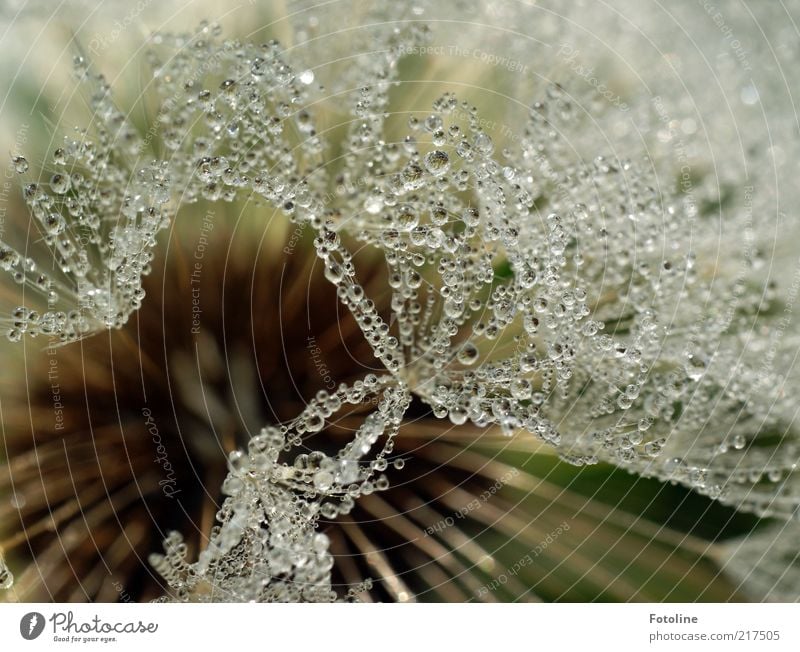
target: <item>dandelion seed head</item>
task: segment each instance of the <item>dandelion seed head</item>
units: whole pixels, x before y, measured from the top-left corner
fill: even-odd
[[[662,183],[677,167],[665,152],[681,143],[676,127],[698,125],[669,115],[677,106],[635,104],[634,114],[650,127],[640,146],[621,107],[579,79],[539,85],[521,120],[492,129],[478,107],[448,91],[400,121],[407,129],[398,135],[394,110],[405,57],[431,42],[423,7],[390,9],[371,33],[374,52],[330,77],[343,129],[335,141],[324,128],[323,70],[273,40],[261,44],[223,38],[218,26],[203,23],[193,34],[154,34],[146,58],[153,72],[158,142],[142,135],[115,104],[109,84],[82,54],[74,60],[74,77],[86,89],[96,125],[61,143],[51,156],[58,172],[25,185],[24,198],[54,266],[45,267],[11,244],[0,242],[0,268],[28,292],[7,318],[7,339],[46,336],[67,343],[108,328],[121,329],[146,301],[144,286],[161,235],[187,205],[257,199],[313,235],[314,252],[345,311],[382,369],[309,400],[298,416],[280,426],[269,426],[228,455],[223,501],[207,544],[193,562],[181,534],[171,533],[151,563],[169,584],[169,600],[331,601],[341,598],[332,586],[331,540],[317,530],[318,520],[349,516],[355,504],[389,488],[388,459],[413,395],[439,419],[512,437],[523,433],[578,467],[605,461],[648,477],[683,484],[708,497],[763,516],[791,517],[800,503],[796,472],[797,448],[787,401],[772,410],[780,374],[757,366],[763,343],[743,352],[733,324],[768,312],[772,294],[744,288],[745,280],[717,274],[722,264],[705,243],[715,241],[701,199],[712,195],[691,174],[697,152],[683,153],[678,184]],[[372,401],[372,409],[338,450],[299,450],[343,408]],[[379,302],[356,250],[369,253],[386,267],[387,305]],[[746,107],[760,102],[760,90],[744,85],[738,95]],[[12,166],[27,182],[31,171],[25,158],[13,156]],[[763,266],[758,252],[748,258],[755,273]],[[397,586],[393,595],[402,602],[411,594]]]

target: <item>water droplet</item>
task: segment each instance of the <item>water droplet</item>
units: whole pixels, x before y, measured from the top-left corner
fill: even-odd
[[[513,398],[520,400],[526,400],[530,398],[532,393],[532,387],[530,381],[523,378],[513,380],[510,386],[510,392]]]
[[[473,207],[468,207],[463,211],[462,215],[462,219],[467,227],[477,227],[479,224],[479,212],[477,208]]]
[[[50,180],[50,184],[53,191],[58,194],[65,194],[69,190],[70,186],[70,179],[68,175],[54,174]]]
[[[759,100],[759,93],[756,87],[752,84],[749,84],[741,89],[740,95],[742,102],[747,105],[755,105]]]
[[[407,165],[402,172],[402,180],[406,190],[411,191],[421,188],[425,181],[423,170],[417,165],[412,163]]]
[[[417,214],[413,207],[407,204],[403,204],[397,208],[394,224],[401,230],[406,231],[410,231],[417,226],[419,219]]]
[[[50,213],[42,219],[43,226],[49,235],[60,235],[65,229],[67,227],[64,219],[59,213]]]
[[[236,450],[230,453],[228,457],[228,465],[231,472],[238,475],[246,473],[249,469],[249,459],[242,451]]]
[[[460,363],[466,365],[472,365],[478,360],[479,352],[476,346],[470,342],[466,342],[458,351],[457,358]]]
[[[317,432],[321,430],[324,426],[325,422],[321,415],[315,412],[309,415],[308,416],[305,422],[305,426],[308,432]]]
[[[448,416],[449,416],[451,422],[455,425],[462,425],[467,422],[468,416],[468,412],[464,408],[456,406],[452,408],[449,412]]]
[[[687,357],[687,361],[684,366],[687,376],[694,381],[698,381],[702,378],[706,371],[707,365],[705,361],[701,356],[694,354],[689,354]]]
[[[345,275],[345,271],[343,267],[334,261],[329,261],[325,268],[324,275],[331,283],[337,284],[341,282]]]
[[[337,481],[341,484],[348,485],[357,481],[359,474],[359,466],[357,462],[353,460],[344,459],[339,462],[339,466],[337,474]]]
[[[475,149],[487,156],[493,152],[494,148],[493,142],[490,136],[484,132],[480,132],[475,135],[473,142],[473,145]]]
[[[27,161],[24,157],[20,156],[12,156],[12,161],[15,171],[20,174],[23,174],[28,171],[29,165]]]
[[[367,213],[375,215],[379,213],[383,207],[384,204],[382,196],[378,193],[371,194],[365,199],[364,207]]]
[[[334,477],[330,471],[324,470],[318,470],[313,477],[313,483],[316,488],[321,491],[327,491],[333,485]]]
[[[434,150],[425,155],[425,167],[433,176],[440,176],[445,174],[449,170],[450,164],[449,157],[444,151],[438,150]]]
[[[13,585],[14,581],[14,577],[12,573],[6,564],[4,560],[0,556],[0,590],[5,590],[10,589]]]

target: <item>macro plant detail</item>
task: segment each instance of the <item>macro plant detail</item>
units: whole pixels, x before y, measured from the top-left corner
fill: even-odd
[[[797,341],[778,326],[782,308],[776,285],[763,279],[761,253],[747,241],[743,267],[730,271],[719,253],[719,226],[709,217],[715,188],[703,177],[687,181],[670,152],[626,132],[630,111],[652,126],[682,107],[627,98],[624,112],[589,83],[566,75],[540,82],[516,121],[494,131],[479,108],[454,90],[436,91],[425,108],[408,108],[401,93],[410,56],[435,46],[436,33],[421,17],[434,8],[420,6],[382,10],[369,32],[373,52],[327,82],[313,60],[315,44],[298,54],[275,39],[262,42],[225,36],[220,26],[204,23],[192,33],[155,32],[144,56],[150,75],[141,99],[153,121],[146,133],[115,101],[111,86],[82,50],[73,60],[73,78],[84,89],[91,121],[55,148],[38,178],[22,151],[11,154],[32,225],[22,244],[0,241],[0,263],[22,295],[6,316],[6,336],[13,343],[42,342],[69,361],[70,348],[125,341],[126,328],[148,333],[150,288],[170,315],[169,275],[157,261],[166,236],[183,238],[178,221],[205,212],[209,226],[216,206],[252,203],[264,221],[262,241],[241,249],[255,261],[268,251],[261,287],[254,271],[234,268],[235,282],[250,286],[249,306],[220,272],[219,304],[202,318],[193,282],[229,262],[186,253],[195,243],[176,245],[182,322],[192,304],[192,335],[201,335],[203,353],[187,352],[177,336],[153,336],[172,368],[143,382],[136,433],[100,437],[103,461],[123,448],[129,456],[160,427],[141,418],[150,387],[175,389],[185,413],[175,420],[206,433],[187,458],[206,495],[189,509],[206,531],[178,533],[196,526],[166,509],[162,552],[147,550],[149,564],[167,585],[154,597],[151,577],[143,594],[161,601],[324,602],[356,599],[373,588],[372,570],[387,582],[389,598],[406,601],[414,594],[380,554],[369,569],[336,566],[335,546],[370,547],[350,515],[360,510],[392,520],[394,533],[425,540],[424,527],[406,513],[427,508],[425,524],[443,516],[401,491],[393,503],[394,478],[418,464],[442,483],[445,506],[465,481],[457,474],[483,475],[489,460],[471,452],[463,463],[447,465],[447,437],[428,450],[403,443],[403,430],[418,421],[429,429],[462,429],[470,442],[524,440],[574,466],[612,465],[640,477],[681,486],[733,509],[792,528],[798,512],[798,433],[790,377],[772,346],[788,352]],[[274,300],[288,265],[310,296],[336,296],[320,332],[338,328],[359,365],[342,361],[330,385],[265,415],[255,408],[266,370],[279,356],[237,366],[237,387],[260,387],[226,393],[218,358],[227,357],[228,330],[242,329],[241,345],[267,351]],[[431,539],[419,548],[483,598],[496,590],[485,578],[494,558],[456,529],[444,532],[484,576],[473,576]],[[769,597],[776,583],[787,598],[782,570],[793,564],[792,547],[781,544],[771,584],[758,576],[741,580],[756,595]],[[470,518],[511,538],[514,529],[487,499],[468,510]],[[2,540],[7,551],[59,524],[59,516],[37,522],[24,514],[21,531]],[[748,568],[759,546],[755,535],[741,546],[716,552],[735,568]],[[32,473],[31,461],[7,445],[9,486]],[[168,493],[149,465],[130,474],[155,496]],[[530,544],[551,537],[551,554],[565,544],[549,535],[560,522],[553,515]],[[728,218],[752,237],[752,205]],[[63,463],[57,432],[43,445],[56,469]],[[77,429],[62,448],[67,459],[85,446]],[[277,308],[300,314],[297,285]],[[12,571],[0,556],[0,587],[13,588]],[[108,365],[133,389],[134,383],[110,352]],[[510,476],[508,492],[528,486],[529,477]],[[284,235],[266,229],[273,219],[284,220]],[[212,459],[225,448],[227,465],[221,472]],[[41,563],[59,553],[45,546]],[[612,144],[598,124],[621,138]],[[755,322],[766,335],[749,337]],[[79,509],[66,502],[63,519]],[[30,570],[22,584],[37,583]]]

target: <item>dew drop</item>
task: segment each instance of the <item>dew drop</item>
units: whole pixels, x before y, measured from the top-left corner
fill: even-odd
[[[53,191],[58,194],[65,194],[69,190],[70,186],[70,179],[68,175],[54,174],[50,180],[50,184]]]
[[[231,472],[235,474],[243,474],[247,472],[249,468],[249,459],[242,451],[236,450],[230,453],[228,457],[228,465]]]
[[[58,213],[51,213],[44,217],[42,221],[46,232],[50,235],[59,235],[65,230],[66,226],[64,218]]]
[[[461,407],[453,407],[449,412],[449,418],[451,422],[455,425],[462,425],[467,422],[468,415],[468,411]]]
[[[23,174],[28,171],[29,165],[27,161],[24,157],[20,156],[13,156],[12,159],[12,163],[16,172],[19,174]]]
[[[320,414],[316,413],[311,413],[307,418],[305,423],[306,429],[310,432],[319,432],[324,426],[325,421]]]
[[[410,205],[404,204],[397,208],[395,223],[398,228],[404,231],[410,231],[418,225],[419,218],[415,210]]]
[[[411,191],[419,189],[424,183],[424,174],[422,169],[417,165],[412,163],[405,167],[402,172],[402,178],[405,189]]]
[[[530,381],[523,378],[513,380],[510,386],[510,392],[513,398],[520,400],[526,400],[530,398],[532,393],[532,387]]]
[[[494,149],[494,145],[490,136],[484,132],[480,132],[475,135],[473,143],[474,148],[485,155],[490,155]]]
[[[687,355],[687,361],[684,367],[687,375],[692,381],[698,381],[702,378],[706,371],[707,365],[701,356],[693,354]]]
[[[382,198],[380,194],[370,194],[366,199],[364,204],[364,208],[367,213],[374,215],[379,213],[383,207],[384,203]]]

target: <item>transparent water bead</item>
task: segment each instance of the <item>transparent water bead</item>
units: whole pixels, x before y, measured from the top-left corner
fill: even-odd
[[[532,386],[529,380],[522,378],[512,381],[510,388],[510,393],[515,399],[522,400],[526,400],[530,398],[532,393]]]
[[[380,194],[371,194],[366,198],[364,205],[364,209],[369,213],[374,215],[380,213],[380,212],[384,205],[383,199]]]
[[[343,110],[351,113],[342,143],[317,128],[319,96],[307,59],[297,71],[280,43],[221,42],[205,28],[194,34],[157,36],[151,56],[162,63],[152,86],[169,155],[149,163],[152,148],[113,103],[108,85],[83,59],[78,67],[96,128],[66,139],[53,158],[59,170],[78,173],[27,186],[22,194],[68,282],[57,285],[67,308],[42,313],[38,323],[28,315],[7,314],[3,323],[10,340],[45,332],[67,341],[106,327],[120,327],[143,300],[142,285],[160,231],[168,227],[178,205],[244,200],[253,193],[301,227],[313,229],[315,249],[345,309],[352,314],[387,375],[335,390],[290,423],[265,429],[231,460],[218,530],[187,579],[182,543],[170,538],[157,567],[182,594],[203,595],[202,580],[242,599],[331,599],[327,557],[314,537],[316,520],[344,515],[358,497],[386,485],[380,476],[409,395],[402,378],[414,378],[414,389],[438,418],[529,434],[577,465],[603,461],[692,487],[742,508],[791,515],[798,507],[795,434],[777,443],[769,432],[790,432],[780,415],[794,413],[784,398],[767,415],[763,401],[745,400],[787,385],[756,360],[738,359],[739,346],[721,321],[696,322],[695,306],[710,315],[726,313],[733,290],[718,278],[710,289],[701,274],[711,264],[685,244],[704,240],[694,207],[660,181],[674,173],[625,141],[611,152],[602,135],[624,126],[587,85],[543,90],[499,153],[477,108],[446,93],[432,104],[433,113],[409,119],[410,134],[398,134],[392,92],[404,69],[401,53],[427,41],[426,30],[415,21],[381,19],[374,56],[343,71]],[[343,405],[374,400],[373,410],[339,452],[314,451],[314,437]],[[16,282],[50,298],[53,284],[12,247],[0,242],[0,268]],[[389,287],[377,288],[362,277],[355,251],[364,248],[386,259]],[[300,586],[305,564],[314,570],[308,596]],[[372,292],[391,294],[391,307],[383,312]],[[87,231],[91,247],[69,237],[74,230]],[[574,104],[591,108],[588,115],[565,106],[567,95]],[[696,431],[700,422],[714,423],[708,434]],[[781,472],[780,482],[765,482],[775,470]],[[345,152],[343,159],[328,160],[330,152]],[[709,364],[716,354],[731,364]],[[11,159],[18,173],[28,163]],[[400,6],[381,8],[405,16]]]
[[[319,392],[303,413],[286,425],[266,427],[250,440],[247,453],[236,450],[229,455],[229,474],[222,485],[226,498],[218,514],[219,524],[214,530],[207,546],[192,564],[186,560],[187,550],[180,535],[172,532],[164,541],[165,554],[151,556],[151,562],[173,589],[172,599],[256,601],[329,602],[340,600],[331,583],[332,560],[328,537],[316,531],[318,518],[333,519],[350,511],[359,496],[388,488],[388,478],[375,473],[387,468],[387,456],[410,398],[406,388],[389,376],[369,375],[350,386],[341,385],[335,393]],[[351,440],[334,455],[307,449],[300,435],[306,432],[310,416],[324,420],[345,404],[358,405],[370,400],[376,411],[367,415]],[[286,441],[294,448],[302,446],[304,452],[296,455],[291,465],[282,460],[287,452]],[[213,597],[203,590],[206,583],[213,583],[215,589]]]
[[[688,354],[685,369],[688,377],[694,381],[700,381],[706,372],[707,366],[707,361],[701,354]]]
[[[471,365],[475,363],[479,356],[479,352],[476,346],[470,342],[466,342],[458,351],[457,358],[460,363],[464,365]]]
[[[732,445],[735,450],[741,450],[745,448],[747,441],[746,437],[740,433],[733,436],[731,441]]]
[[[424,160],[425,166],[429,173],[435,176],[440,176],[446,174],[450,167],[450,161],[448,155],[443,151],[437,149],[426,154]]]
[[[5,590],[9,589],[13,586],[14,582],[14,577],[11,571],[7,565],[1,553],[0,555],[0,590]]]
[[[402,179],[406,190],[411,191],[421,188],[425,182],[424,172],[418,165],[411,163],[402,171]]]
[[[473,143],[474,148],[483,154],[488,156],[494,151],[494,144],[490,136],[484,132],[478,132],[475,136]]]
[[[318,470],[313,477],[313,483],[316,488],[322,491],[327,491],[333,486],[334,480],[334,476],[330,471],[324,470]]]

